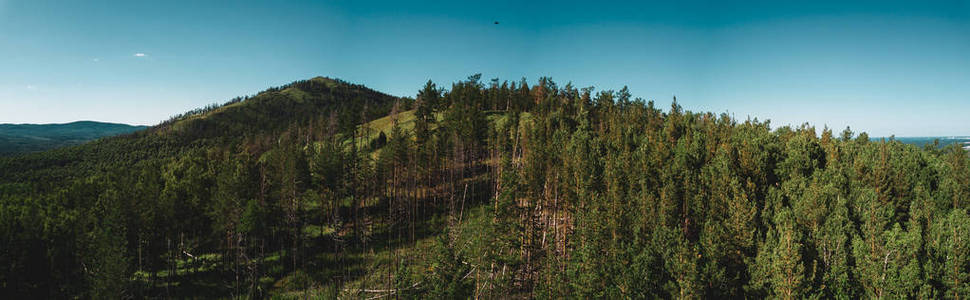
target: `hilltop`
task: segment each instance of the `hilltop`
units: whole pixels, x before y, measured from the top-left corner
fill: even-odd
[[[336,131],[346,132],[365,122],[388,115],[395,102],[407,105],[411,100],[391,96],[362,86],[331,78],[316,77],[311,79],[296,81],[283,86],[269,88],[252,96],[238,97],[219,105],[211,105],[177,115],[155,126],[143,127],[124,135],[105,138],[87,143],[77,140],[53,151],[28,153],[13,159],[0,159],[0,182],[50,182],[86,176],[93,170],[108,167],[130,167],[141,161],[171,157],[192,149],[211,147],[235,147],[247,141],[250,145],[265,143],[289,129],[309,128],[315,125],[320,126],[332,121]],[[64,126],[49,126],[47,131],[63,135],[66,131]],[[116,126],[93,126],[89,123],[81,122],[76,125],[86,128],[116,128]]]

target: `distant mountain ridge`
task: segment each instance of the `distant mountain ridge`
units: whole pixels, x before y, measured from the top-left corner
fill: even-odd
[[[76,145],[103,137],[114,136],[129,133],[148,128],[147,126],[138,126],[125,124],[91,121],[78,121],[69,123],[55,124],[0,124],[0,155],[8,155],[47,150],[67,146]]]
[[[951,144],[957,144],[965,149],[970,150],[970,136],[926,136],[924,137],[874,137],[869,139],[872,141],[888,140],[892,139],[905,144],[910,144],[918,146],[931,145],[938,142],[937,147],[940,148],[948,146]]]

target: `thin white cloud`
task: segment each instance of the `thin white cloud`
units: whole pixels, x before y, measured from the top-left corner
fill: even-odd
[[[144,53],[136,53],[134,54],[133,55],[133,56],[138,57],[145,57],[148,55]]]
[[[101,58],[92,58],[91,61],[94,62],[100,62],[101,60]]]

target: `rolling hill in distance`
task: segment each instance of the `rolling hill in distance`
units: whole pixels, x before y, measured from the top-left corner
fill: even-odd
[[[919,146],[930,145],[936,144],[937,147],[945,147],[954,144],[958,145],[966,150],[970,150],[970,136],[926,136],[924,137],[894,137],[895,140],[907,144],[911,144]],[[882,138],[873,138],[874,141],[884,139]]]
[[[8,155],[46,150],[61,147],[75,145],[101,138],[130,133],[147,128],[147,126],[135,126],[124,124],[110,123],[91,121],[77,121],[63,124],[0,124],[0,155]]]
[[[873,139],[863,132],[819,130],[809,125],[772,128],[767,121],[732,119],[729,115],[684,110],[676,101],[663,105],[633,97],[628,89],[599,91],[557,84],[550,79],[483,82],[478,74],[442,87],[429,81],[412,97],[397,97],[335,78],[314,77],[181,114],[152,127],[125,131],[73,146],[0,158],[0,294],[13,298],[327,298],[659,298],[872,297],[890,295],[932,298],[963,295],[970,268],[970,251],[965,247],[970,231],[970,156],[958,146],[925,147],[904,138]],[[131,127],[87,124],[122,129]]]

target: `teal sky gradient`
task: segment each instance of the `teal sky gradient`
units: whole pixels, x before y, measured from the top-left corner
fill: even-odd
[[[613,89],[629,86],[633,94],[666,107],[674,94],[685,109],[728,113],[741,120],[748,118],[771,119],[774,126],[807,122],[840,130],[846,126],[878,136],[970,135],[970,1],[814,1],[808,2],[774,1],[730,2],[723,1],[605,2],[547,2],[487,1],[481,2],[313,1],[280,3],[240,1],[80,1],[0,0],[0,123],[43,123],[93,120],[151,125],[187,110],[253,93],[272,86],[320,75],[340,78],[398,96],[412,96],[428,78],[445,85],[475,73],[511,80],[549,76],[561,84]]]

